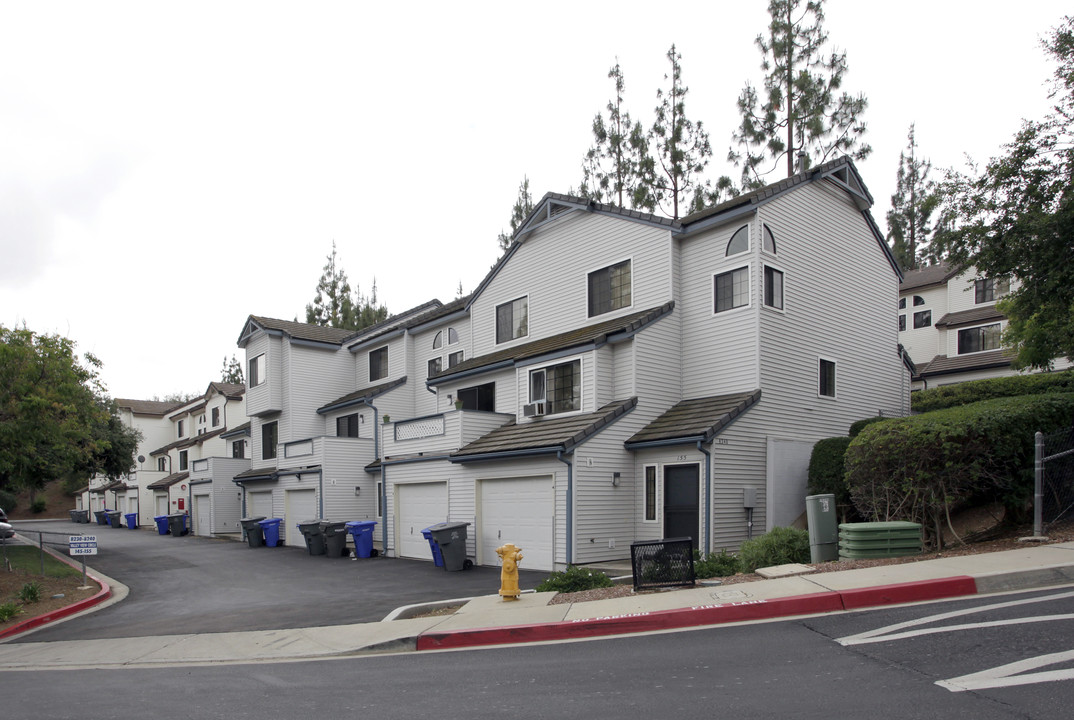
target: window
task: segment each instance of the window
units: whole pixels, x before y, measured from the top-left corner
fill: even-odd
[[[749,267],[744,267],[714,276],[715,313],[717,313],[749,305]]]
[[[454,344],[458,342],[458,334],[454,328],[448,328],[448,344]]]
[[[770,229],[767,225],[763,226],[763,250],[772,254],[776,254],[776,247],[774,237]]]
[[[177,427],[178,437],[181,438],[185,436],[185,420],[178,420]]]
[[[164,472],[167,470],[166,457],[159,457],[157,463],[157,467],[159,472]]]
[[[257,356],[249,361],[249,370],[248,375],[249,381],[248,386],[252,388],[258,386],[266,381],[265,359],[265,355],[262,354]]]
[[[748,226],[741,226],[733,235],[728,243],[725,254],[726,256],[730,256],[744,252],[749,249],[749,231]]]
[[[898,327],[899,331],[906,331],[906,314],[900,314],[898,318]]]
[[[580,399],[580,387],[581,383],[580,360],[570,362],[530,372],[530,402],[546,402],[546,414],[552,414],[579,410],[581,406]]]
[[[427,377],[431,377],[441,372],[442,368],[442,358],[436,357],[428,361],[428,370]]]
[[[448,367],[451,368],[463,362],[464,358],[464,351],[461,350],[456,352],[449,354],[448,359]]]
[[[376,486],[376,515],[379,519],[383,517],[384,499],[384,489],[382,481],[377,481]]]
[[[496,343],[502,343],[528,335],[528,298],[523,297],[496,307]]]
[[[277,455],[278,431],[278,424],[276,421],[262,425],[262,459],[266,460],[271,459],[275,459]]]
[[[240,439],[232,442],[232,458],[241,459],[245,457],[245,441]]]
[[[211,418],[212,426],[216,427],[220,425],[220,408],[213,408],[211,411]]]
[[[764,266],[764,303],[766,306],[783,310],[783,272],[768,266]]]
[[[188,450],[183,450],[179,452],[179,471],[184,471],[188,469]]]
[[[1009,280],[1005,278],[988,279],[977,279],[975,282],[975,303],[979,304],[988,302],[992,302],[1001,298],[1009,293]]]
[[[913,295],[913,306],[921,306],[925,305],[925,301],[923,297],[918,295]]]
[[[657,467],[649,465],[644,467],[644,501],[645,515],[644,519],[647,521],[657,521],[657,500],[656,496],[657,488]]]
[[[441,348],[443,344],[443,332],[437,332],[434,338],[432,347],[435,349]]]
[[[475,410],[491,412],[495,412],[495,383],[488,383],[483,385],[460,389],[457,394],[457,399],[463,402],[462,410]]]
[[[972,353],[999,349],[1001,332],[999,323],[960,330],[957,337],[957,348],[958,354]]]
[[[589,318],[598,315],[622,308],[631,307],[631,261],[627,260],[588,274],[588,302]]]
[[[831,397],[836,397],[836,362],[820,358],[819,363],[819,373],[818,394],[822,396]]]
[[[388,347],[386,346],[369,352],[369,376],[370,382],[384,378],[388,375]]]
[[[355,438],[360,437],[359,431],[360,419],[359,414],[355,413],[349,415],[337,418],[336,423],[336,433],[337,437],[350,437]]]
[[[923,311],[915,312],[913,316],[914,329],[929,327],[932,325],[931,316],[931,310],[925,310]]]
[[[898,309],[905,309],[906,307],[906,298],[900,298],[898,307],[900,308]]]

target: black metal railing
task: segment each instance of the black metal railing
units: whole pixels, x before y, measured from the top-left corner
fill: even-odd
[[[696,577],[695,573],[692,538],[685,537],[646,541],[638,541],[631,544],[631,558],[634,586],[635,590],[646,588],[674,586],[691,586],[695,584]]]

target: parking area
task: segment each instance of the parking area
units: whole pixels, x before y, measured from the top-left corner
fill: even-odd
[[[130,594],[123,602],[26,636],[23,641],[32,642],[277,629],[379,621],[399,606],[498,593],[499,569],[478,566],[461,572],[447,572],[430,562],[379,557],[366,559],[335,558],[309,555],[306,550],[292,547],[252,548],[240,541],[192,536],[177,537],[158,535],[155,529],[115,529],[94,524],[78,524],[66,521],[16,522],[15,532],[35,530],[73,535],[93,534],[98,537],[98,555],[87,557],[87,566],[129,586]],[[535,587],[548,573],[524,570],[524,560],[519,579],[522,589]],[[36,533],[22,535],[36,542]]]

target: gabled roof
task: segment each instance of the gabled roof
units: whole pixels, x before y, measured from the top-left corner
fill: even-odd
[[[392,381],[360,389],[339,398],[317,409],[317,414],[324,414],[356,405],[361,404],[406,383],[408,377],[404,376]]]
[[[227,439],[241,435],[250,435],[251,426],[251,422],[248,421],[240,425],[224,432],[220,435],[223,439]]]
[[[245,384],[226,383],[217,381],[210,383],[205,394],[209,395],[215,392],[223,395],[230,399],[240,399],[245,393],[246,388]]]
[[[187,403],[185,402],[125,399],[115,399],[117,407],[130,410],[134,415],[150,415],[159,417],[163,417],[170,412]]]
[[[914,290],[934,285],[945,284],[953,277],[960,273],[961,269],[953,266],[945,261],[941,261],[937,264],[918,268],[905,272],[903,280],[900,285],[900,293],[905,293]]]
[[[160,490],[166,489],[179,482],[188,478],[189,477],[189,473],[185,471],[171,474],[160,480],[154,482],[146,486],[147,489]]]
[[[417,318],[437,312],[444,307],[438,299],[434,299],[398,314],[393,315],[380,322],[346,336],[345,343],[351,347],[369,342],[388,334],[406,329]]]
[[[278,480],[277,469],[275,466],[267,466],[269,467],[255,468],[241,472],[235,475],[232,480],[236,483],[241,483],[245,481],[268,480]]]
[[[244,346],[250,336],[259,329],[272,334],[282,335],[292,339],[340,346],[346,338],[355,331],[350,330],[284,320],[260,316],[250,315],[245,324],[237,342],[240,347]]]
[[[224,433],[227,429],[222,427],[212,431],[181,439],[150,452],[150,456],[164,454],[173,449],[180,449],[202,444],[205,441],[216,437]]]
[[[1010,367],[1011,363],[1015,356],[1013,352],[1005,349],[949,357],[945,355],[939,355],[927,364],[920,368],[917,377],[918,379],[936,376],[981,370]]]
[[[627,440],[625,444],[628,449],[643,446],[700,442],[708,443],[727,426],[759,400],[762,392],[758,389],[748,392],[685,400],[678,403]]]
[[[502,365],[506,366],[527,359],[575,348],[581,348],[588,345],[600,345],[617,336],[625,337],[639,331],[651,323],[672,312],[674,308],[674,300],[661,306],[637,312],[524,344],[510,347],[462,362],[428,378],[427,384],[432,385],[460,376]]]
[[[946,314],[935,323],[935,327],[954,327],[971,325],[992,320],[1004,320],[1006,316],[999,312],[993,304],[972,309]]]
[[[102,493],[111,491],[126,490],[128,486],[122,481],[116,480],[96,488],[90,489],[90,492],[95,493]]]
[[[450,455],[451,462],[468,462],[499,459],[510,457],[569,452],[633,409],[638,404],[637,396],[629,399],[609,403],[595,412],[559,417],[553,416],[540,420],[518,424],[513,421],[494,430]]]

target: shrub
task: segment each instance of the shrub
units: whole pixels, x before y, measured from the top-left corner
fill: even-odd
[[[807,490],[810,495],[825,494],[835,494],[837,504],[849,504],[849,495],[844,478],[845,474],[844,462],[846,450],[851,441],[850,437],[834,437],[820,440],[813,446],[807,473]]]
[[[865,518],[878,521],[901,520],[923,523],[929,541],[939,544],[941,525],[951,511],[977,501],[1002,501],[1014,517],[1025,508],[1033,486],[1034,431],[1050,432],[1074,423],[1074,393],[1054,393],[994,399],[867,426],[849,445],[846,456],[847,483],[853,503]]]
[[[605,587],[610,587],[614,584],[609,577],[602,572],[592,570],[576,566],[569,566],[567,570],[554,572],[535,589],[539,592],[557,592],[566,593]]]
[[[0,622],[6,622],[22,612],[22,610],[19,604],[15,602],[10,602],[6,603],[0,604]]]
[[[37,499],[32,503],[31,508],[31,512],[35,514],[40,514],[46,510],[47,504],[44,499]]]
[[[994,398],[1041,394],[1056,392],[1074,392],[1074,369],[1057,372],[986,379],[955,384],[913,393],[911,399],[911,407],[916,412],[925,412],[959,406]]]
[[[18,594],[19,600],[25,603],[35,603],[40,601],[42,588],[41,584],[35,581],[31,581],[23,585]]]
[[[849,437],[853,438],[860,434],[861,430],[874,423],[890,419],[883,416],[876,416],[859,420],[851,424],[848,433]]]
[[[728,554],[723,550],[718,554],[711,553],[703,557],[695,549],[695,573],[698,578],[727,577],[736,574],[740,569],[739,559],[734,555]]]
[[[0,490],[0,508],[4,509],[6,512],[10,512],[16,509],[17,505],[17,500],[16,495],[6,490]]]
[[[810,552],[808,532],[801,529],[786,527],[778,527],[759,537],[745,541],[741,546],[739,553],[742,572],[753,573],[757,568],[792,563],[806,563],[810,561]]]

